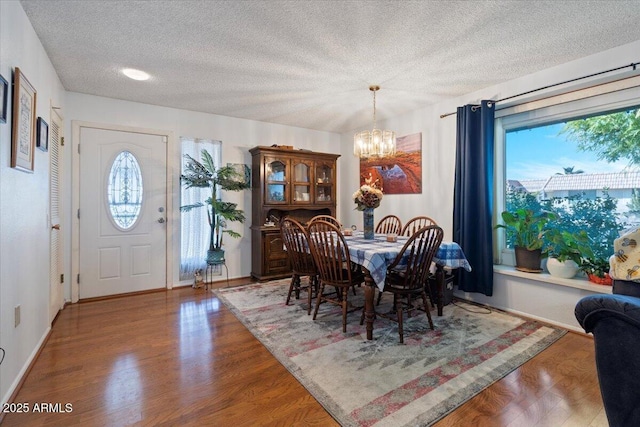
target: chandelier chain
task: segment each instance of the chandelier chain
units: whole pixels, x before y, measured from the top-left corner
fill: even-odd
[[[373,94],[373,128],[376,129],[376,92],[374,89]]]

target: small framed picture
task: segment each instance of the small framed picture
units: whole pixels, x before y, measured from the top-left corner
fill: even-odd
[[[6,123],[7,116],[8,88],[8,83],[6,79],[0,74],[0,123]]]
[[[37,122],[37,134],[36,145],[40,150],[44,151],[48,151],[48,124],[41,118],[43,117],[38,117]]]

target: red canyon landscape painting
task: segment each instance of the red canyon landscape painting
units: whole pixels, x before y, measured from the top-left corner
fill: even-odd
[[[382,158],[361,159],[360,164],[360,176],[361,186],[370,173],[374,182],[378,179],[378,184],[382,187],[384,194],[422,194],[422,180],[421,163],[422,157],[421,152],[422,142],[420,133],[397,137],[397,150],[394,156]]]

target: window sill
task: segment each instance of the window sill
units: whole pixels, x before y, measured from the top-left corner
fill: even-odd
[[[585,278],[579,278],[567,279],[555,277],[547,273],[529,273],[518,271],[514,267],[502,265],[494,265],[493,269],[495,274],[503,275],[521,278],[529,280],[537,281],[584,290],[596,293],[612,294],[612,287],[610,286],[594,284]]]

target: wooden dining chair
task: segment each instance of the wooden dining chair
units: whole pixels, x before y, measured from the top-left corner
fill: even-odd
[[[416,216],[408,221],[402,229],[400,235],[405,236],[412,236],[415,232],[423,227],[433,225],[437,225],[436,221],[429,217],[425,216]]]
[[[434,224],[419,229],[411,236],[395,259],[388,267],[383,292],[393,293],[394,299],[395,316],[390,313],[381,313],[377,311],[375,315],[398,322],[399,343],[403,343],[403,317],[405,309],[410,318],[412,311],[421,308],[414,303],[419,296],[422,300],[422,308],[426,314],[430,328],[434,329],[426,294],[426,290],[424,285],[427,281],[432,261],[443,239],[443,230]],[[365,317],[361,317],[362,324]]]
[[[338,227],[341,231],[343,227],[341,223],[334,217],[330,215],[317,215],[313,217],[312,217],[308,224],[309,226],[312,222],[320,220],[329,222],[337,227]]]
[[[317,270],[312,256],[308,249],[308,235],[306,229],[297,221],[288,217],[284,217],[280,222],[280,229],[281,235],[290,263],[292,270],[292,277],[287,296],[285,305],[289,305],[292,294],[295,292],[296,299],[299,299],[301,290],[307,290],[308,314],[311,314],[312,300],[318,289]],[[308,279],[306,287],[301,285],[301,278],[306,276]]]
[[[400,218],[394,215],[387,215],[380,220],[376,226],[375,233],[384,234],[394,233],[395,234],[400,235],[402,230],[402,224]]]
[[[315,321],[321,302],[328,302],[342,307],[342,316],[343,332],[346,332],[346,321],[348,312],[362,309],[364,307],[353,307],[349,310],[348,289],[364,282],[364,275],[360,269],[347,268],[352,265],[347,244],[339,227],[327,221],[317,220],[310,223],[308,227],[309,244],[317,269],[319,280],[319,288],[313,317]],[[335,287],[336,291],[336,297],[324,292],[326,286]]]

